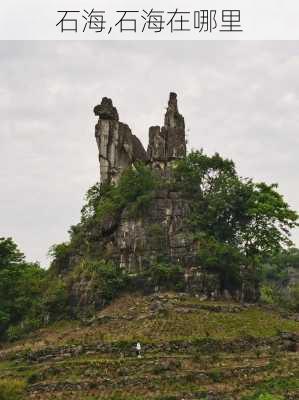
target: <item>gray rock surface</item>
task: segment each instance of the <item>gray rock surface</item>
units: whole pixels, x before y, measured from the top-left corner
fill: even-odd
[[[167,110],[165,115],[163,127],[155,126],[150,127],[149,132],[149,143],[147,151],[148,158],[153,165],[163,170],[167,167],[167,164],[173,160],[184,157],[186,153],[185,124],[183,116],[179,113],[177,103],[177,95],[174,93],[170,93]]]
[[[152,126],[149,130],[149,142],[147,153],[139,139],[131,132],[129,126],[119,121],[119,117],[117,109],[113,105],[112,100],[106,97],[102,99],[101,104],[94,107],[94,114],[100,118],[95,128],[95,135],[98,147],[100,164],[101,182],[117,182],[122,172],[136,161],[149,161],[152,166],[158,168],[164,172],[167,168],[169,162],[184,157],[186,153],[185,124],[183,116],[179,113],[177,103],[177,95],[174,93],[170,93],[167,109],[164,120],[164,126]]]
[[[99,156],[101,180],[102,183],[116,183],[118,180],[122,172],[137,160],[146,161],[147,159],[146,153],[141,143],[137,137],[133,135],[128,125],[120,122],[117,110],[113,105],[112,100],[104,97],[100,105],[97,105],[94,109],[94,114],[100,117],[95,127],[95,135],[99,152]]]
[[[109,255],[130,272],[137,272],[145,269],[156,258],[157,254],[164,255],[173,262],[187,264],[192,264],[196,246],[192,241],[185,222],[189,211],[189,204],[179,193],[160,190],[155,195],[151,205],[146,214],[140,218],[132,218],[125,208],[117,221],[106,221],[100,229],[106,237],[107,246],[109,246]],[[174,92],[170,94],[163,127],[156,126],[150,127],[148,148],[146,153],[139,139],[133,135],[128,125],[119,122],[118,113],[111,100],[105,97],[102,100],[101,104],[94,108],[94,112],[99,118],[95,131],[96,139],[99,151],[100,170],[102,183],[117,183],[122,172],[136,161],[145,161],[163,176],[170,172],[171,162],[186,155],[185,125],[183,116],[178,112],[177,96]]]

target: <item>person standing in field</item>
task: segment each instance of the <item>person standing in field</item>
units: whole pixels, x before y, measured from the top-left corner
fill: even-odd
[[[140,342],[137,342],[136,347],[136,353],[138,358],[141,358],[141,346]]]

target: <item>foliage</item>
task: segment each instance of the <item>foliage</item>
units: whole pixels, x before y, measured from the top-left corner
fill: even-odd
[[[65,317],[69,317],[69,295],[67,287],[65,281],[57,277],[53,279],[51,276],[51,281],[48,281],[48,284],[44,291],[42,299],[42,312],[45,322],[49,321],[53,321]]]
[[[89,303],[93,303],[96,306],[100,306],[111,301],[114,298],[125,288],[128,281],[128,277],[120,267],[109,262],[101,261],[88,261],[84,260],[75,269],[69,279],[68,284],[70,287],[79,282],[88,282],[88,293],[84,293],[84,297],[88,297]]]
[[[256,384],[255,387],[254,394],[248,395],[242,398],[242,400],[261,400],[259,399],[268,400],[284,400],[286,396],[282,395],[293,391],[293,390],[297,391],[299,387],[299,382],[297,378],[292,374],[288,377],[274,377],[262,382]],[[276,360],[275,364],[278,362]]]
[[[86,194],[86,203],[82,209],[81,223],[70,228],[70,242],[52,246],[50,253],[53,259],[51,269],[58,274],[68,272],[71,265],[78,264],[84,260],[109,259],[108,248],[103,245],[103,237],[107,232],[113,232],[123,210],[130,217],[139,218],[149,206],[157,188],[172,189],[180,192],[188,201],[190,212],[187,222],[195,243],[199,244],[198,257],[201,266],[219,275],[222,289],[238,290],[246,278],[254,288],[258,278],[263,282],[263,274],[285,275],[285,258],[299,258],[297,253],[285,255],[282,250],[290,245],[290,230],[297,225],[297,214],[292,210],[277,191],[277,185],[268,185],[264,183],[255,183],[251,180],[238,177],[233,161],[222,158],[219,154],[208,156],[201,151],[191,152],[186,158],[174,162],[172,178],[159,180],[150,167],[140,163],[130,167],[122,174],[117,185],[97,184],[91,187]],[[154,224],[149,229],[148,235],[153,245],[159,248],[165,247],[165,235],[161,226]],[[153,281],[167,279],[167,271],[157,263],[152,268]],[[266,271],[270,259],[277,255],[277,260],[271,260],[272,266]]]
[[[8,341],[14,341],[19,339],[23,337],[27,334],[41,327],[42,326],[42,322],[38,317],[34,318],[34,316],[29,315],[31,316],[26,316],[24,320],[22,320],[19,324],[15,325],[10,325],[7,330],[6,333],[6,337]]]
[[[282,288],[274,284],[265,283],[261,285],[261,297],[260,299],[262,303],[279,306],[295,312],[299,312],[299,284],[293,285],[286,288]]]
[[[25,399],[25,391],[26,385],[24,381],[13,379],[0,379],[0,400],[20,400]]]
[[[101,185],[98,183],[89,189],[86,196],[87,203],[82,210],[82,217],[83,221],[89,220],[96,217],[97,221],[101,220],[108,216],[116,216],[124,207],[128,207],[128,212],[132,215],[137,215],[146,209],[152,199],[153,192],[157,185],[157,178],[149,167],[140,162],[127,169],[121,176],[117,185]]]
[[[279,287],[287,285],[289,280],[289,269],[292,268],[295,270],[299,270],[299,249],[292,247],[285,249],[281,249],[281,251],[275,253],[264,259],[259,272],[261,281],[269,282],[278,286]]]
[[[157,223],[149,224],[146,228],[146,233],[150,241],[153,248],[158,249],[165,250],[166,247],[167,237],[165,226],[162,225]]]
[[[242,279],[241,274],[241,269],[239,267],[245,260],[238,248],[229,244],[218,241],[212,237],[201,235],[200,238],[200,243],[199,260],[200,264],[205,266],[209,270],[214,273],[217,273],[220,277],[221,288],[231,289],[237,287],[239,287]]]
[[[247,396],[244,398],[242,399],[247,400],[284,400],[285,398],[285,397],[280,395],[268,393],[264,393],[255,395],[249,397]]]
[[[19,250],[17,246],[11,238],[0,238],[0,252],[1,256],[0,261],[0,334],[4,334],[9,325],[16,325],[29,316],[30,313],[39,306],[45,274],[45,272],[38,264],[26,262],[24,256]]]
[[[68,305],[68,295],[65,283],[58,277],[50,274],[35,263],[26,262],[24,256],[20,251],[14,241],[10,238],[0,238],[0,252],[1,256],[0,263],[0,335],[10,340],[15,340],[40,327],[45,323],[67,316],[69,310]]]
[[[267,284],[263,284],[265,285],[262,285],[260,290],[261,294],[260,301],[266,304],[275,304],[277,301],[277,293],[274,286]]]
[[[263,394],[261,394],[257,397],[254,398],[257,400],[284,400],[284,397],[283,396],[267,393]]]
[[[295,312],[299,312],[299,283],[290,288],[290,308],[294,310]]]
[[[184,283],[184,272],[183,268],[179,265],[170,264],[166,262],[156,262],[149,268],[148,268],[144,274],[145,277],[150,279],[151,283],[155,286],[172,289],[176,288],[181,290]]]
[[[299,283],[296,284],[296,278],[292,282],[291,278],[292,270],[296,274],[299,269],[299,250],[292,247],[291,248],[282,250],[271,257],[267,257],[261,265],[259,269],[259,277],[262,284],[261,287],[261,301],[267,304],[276,304],[294,311],[299,311]]]
[[[23,253],[19,250],[16,244],[12,239],[13,238],[2,238],[4,237],[0,238],[0,268],[2,269],[12,264],[19,264],[24,261],[25,257]]]
[[[65,271],[69,269],[69,261],[71,253],[71,247],[69,243],[63,242],[59,244],[55,244],[50,247],[48,254],[53,260],[52,266],[52,270],[57,272],[58,273],[62,271]]]
[[[222,378],[222,372],[218,370],[214,370],[209,373],[210,377],[213,381],[213,382],[217,383],[221,382]]]
[[[121,176],[117,185],[113,184],[103,184],[97,183],[90,188],[86,194],[86,202],[81,211],[81,220],[79,224],[75,225],[70,228],[70,241],[66,243],[57,244],[51,247],[49,254],[52,259],[51,269],[55,275],[68,273],[70,266],[78,263],[78,258],[85,258],[97,260],[103,258],[103,251],[99,243],[101,238],[103,226],[107,230],[112,230],[120,216],[121,212],[125,209],[129,216],[134,217],[138,217],[144,213],[152,200],[154,191],[159,185],[159,180],[150,168],[143,163],[139,162],[127,169]],[[76,260],[74,263],[73,259],[73,255]]]
[[[185,159],[178,161],[175,170],[177,186],[190,198],[192,206],[192,214],[190,220],[191,226],[195,232],[203,232],[219,241],[237,246],[241,252],[247,256],[271,254],[282,246],[290,244],[289,236],[290,230],[297,225],[297,213],[291,210],[280,194],[276,191],[277,185],[268,185],[264,183],[255,183],[251,180],[238,177],[232,161],[223,159],[217,153],[210,158],[202,152],[192,152]]]
[[[264,183],[255,183],[251,180],[242,178],[237,175],[234,164],[231,160],[223,159],[217,152],[212,158],[198,151],[191,153],[184,159],[178,161],[175,166],[174,173],[174,186],[183,193],[190,203],[191,210],[189,221],[190,227],[200,246],[199,255],[202,265],[208,268],[217,269],[221,276],[222,283],[226,285],[228,281],[238,284],[241,265],[250,266],[250,270],[254,273],[254,267],[258,266],[264,258],[280,251],[283,247],[291,244],[289,231],[297,225],[297,213],[292,210],[277,191],[277,185],[268,185]]]

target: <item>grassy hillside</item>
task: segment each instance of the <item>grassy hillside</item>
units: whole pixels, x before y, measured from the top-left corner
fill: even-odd
[[[71,322],[60,322],[36,332],[25,340],[2,346],[0,354],[0,399],[66,399],[86,400],[107,399],[160,399],[210,399],[274,400],[299,398],[299,323],[294,315],[283,315],[277,311],[257,306],[226,302],[207,302],[195,297],[169,293],[144,297],[137,294],[124,296],[113,303],[97,314],[90,320]],[[142,345],[142,359],[137,359],[134,348],[138,340]]]

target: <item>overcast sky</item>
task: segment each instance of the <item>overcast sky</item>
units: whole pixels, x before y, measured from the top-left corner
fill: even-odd
[[[96,119],[91,110],[105,96],[112,98],[122,121],[128,124],[136,135],[147,145],[149,125],[161,124],[170,91],[177,91],[180,112],[184,115],[189,137],[189,148],[203,149],[210,155],[216,151],[234,160],[240,175],[268,182],[277,182],[281,191],[292,207],[299,211],[299,192],[298,187],[299,165],[298,151],[299,137],[299,42],[215,42],[211,41],[133,42],[2,42],[0,46],[0,178],[1,197],[0,220],[0,236],[12,236],[29,260],[39,260],[44,267],[48,265],[47,251],[52,244],[67,240],[69,227],[78,222],[86,190],[100,178],[94,130]],[[293,237],[299,246],[298,230]]]

